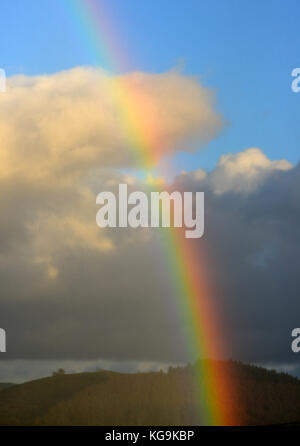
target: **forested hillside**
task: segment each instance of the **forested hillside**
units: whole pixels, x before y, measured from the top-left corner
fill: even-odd
[[[195,391],[192,378],[193,368],[189,367],[170,368],[168,373],[159,372],[128,374],[101,371],[93,373],[73,374],[60,374],[46,378],[0,390],[0,425],[109,425],[113,426],[140,425],[197,425],[202,423],[195,406]],[[286,374],[281,374],[258,367],[250,366],[230,361],[223,364],[229,373],[235,376],[235,393],[231,398],[239,398],[240,416],[243,424],[271,424],[300,422],[300,381]],[[225,409],[229,401],[221,401]]]

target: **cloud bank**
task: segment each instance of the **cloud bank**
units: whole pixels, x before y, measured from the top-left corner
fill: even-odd
[[[7,352],[5,359],[80,361],[93,365],[100,357],[101,361],[149,364],[174,363],[187,361],[184,329],[173,286],[157,232],[150,230],[100,230],[95,223],[96,208],[95,197],[100,190],[112,190],[121,182],[127,182],[130,188],[140,188],[144,185],[112,168],[135,165],[120,113],[115,107],[112,98],[106,94],[107,83],[116,82],[104,73],[80,67],[67,72],[34,78],[18,77],[9,80],[9,92],[0,98],[0,189],[0,326],[7,330]],[[299,324],[298,274],[299,268],[300,167],[290,165],[286,160],[270,161],[259,148],[250,148],[239,153],[222,155],[217,167],[208,173],[200,169],[178,175],[172,187],[190,191],[204,191],[206,195],[206,234],[198,243],[200,250],[206,249],[211,262],[218,300],[226,318],[232,343],[232,357],[247,361],[289,363],[297,360],[290,350],[290,331]],[[138,92],[140,102],[149,112],[149,123],[158,118],[160,124],[152,138],[165,144],[158,144],[160,157],[180,149],[190,150],[212,138],[220,131],[224,123],[214,107],[213,95],[194,79],[174,73],[156,75],[134,73],[127,76],[123,84]]]
[[[37,181],[48,177],[48,181],[53,181],[53,177],[63,177],[65,181],[71,176],[83,174],[90,168],[99,167],[131,166],[136,164],[137,160],[133,153],[131,136],[137,129],[131,127],[131,121],[143,126],[144,137],[158,150],[157,157],[179,150],[195,149],[195,143],[204,143],[215,137],[224,125],[223,119],[215,110],[213,93],[201,85],[196,79],[173,72],[161,74],[149,74],[139,72],[117,77],[110,76],[102,71],[89,68],[75,68],[58,74],[33,77],[18,76],[9,79],[7,94],[1,95],[0,112],[0,136],[1,140],[0,177],[4,178],[15,176]],[[141,123],[140,113],[143,117]]]

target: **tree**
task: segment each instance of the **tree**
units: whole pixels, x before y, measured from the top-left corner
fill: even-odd
[[[58,370],[53,372],[52,375],[53,376],[58,376],[65,375],[66,373],[64,369],[60,368]]]

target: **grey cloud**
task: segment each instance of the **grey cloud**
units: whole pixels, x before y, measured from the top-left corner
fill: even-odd
[[[134,187],[144,187],[136,180],[109,168],[134,164],[121,121],[109,97],[103,92],[111,83],[121,81],[94,70],[80,68],[54,75],[31,78],[21,76],[9,80],[7,93],[1,98],[0,123],[1,151],[0,176],[0,326],[7,330],[7,353],[0,356],[2,370],[9,370],[18,380],[31,360],[36,372],[44,373],[47,362],[51,365],[71,361],[81,369],[99,361],[107,361],[120,369],[131,363],[143,368],[187,361],[186,329],[166,257],[161,245],[159,232],[147,230],[100,230],[95,223],[97,193],[127,181]],[[205,250],[215,285],[215,297],[227,324],[227,333],[219,332],[230,341],[230,354],[235,359],[264,363],[288,364],[297,362],[297,356],[291,352],[291,330],[299,325],[299,317],[300,165],[293,167],[285,160],[271,161],[256,147],[239,153],[224,155],[214,170],[208,173],[200,169],[179,175],[172,186],[181,190],[205,191],[206,195],[206,229],[204,238],[197,242],[200,251]],[[151,98],[147,124],[151,126],[151,117],[159,117],[159,125],[154,124],[153,142],[164,141],[160,155],[169,154],[179,149],[192,150],[214,137],[224,126],[223,118],[215,111],[213,94],[194,79],[174,73],[155,75],[132,73],[120,80],[138,94],[140,99]]]
[[[243,187],[243,179],[240,177],[240,186],[231,188],[221,194],[215,192],[216,186],[219,192],[223,187],[223,182],[228,185],[228,179],[220,175],[216,184],[218,168],[198,181],[194,173],[180,175],[177,179],[177,183],[183,190],[206,190],[206,246],[208,250],[213,270],[217,299],[226,319],[233,358],[255,362],[290,363],[299,361],[298,356],[291,351],[291,330],[300,324],[299,276],[300,266],[299,250],[300,234],[299,226],[300,208],[299,193],[300,165],[286,169],[278,168],[275,164],[273,169],[258,173],[258,185],[252,175],[250,189],[246,171],[244,181],[247,187]]]
[[[104,190],[126,180],[119,172],[99,172],[75,189],[68,183],[46,184],[39,190],[29,181],[5,182],[6,194],[2,199],[2,209],[0,223],[2,229],[0,262],[1,304],[0,326],[7,330],[7,354],[1,356],[2,364],[14,359],[48,361],[76,361],[91,362],[100,360],[118,364],[132,362],[141,364],[174,363],[188,361],[183,322],[168,265],[159,240],[159,232],[144,230],[100,230],[95,223],[95,188]],[[179,175],[173,187],[181,190],[206,191],[206,230],[204,238],[197,242],[200,250],[206,250],[215,282],[216,298],[227,324],[228,333],[220,332],[220,336],[228,336],[231,357],[247,361],[283,364],[297,361],[297,356],[291,352],[291,330],[298,325],[299,303],[299,199],[300,167],[266,161],[265,166],[256,167],[257,151],[249,153],[254,155],[253,163],[249,162],[236,184],[234,162],[240,164],[246,150],[236,157],[229,156],[230,170],[225,162],[209,174],[198,171]],[[132,185],[141,188],[141,184]]]

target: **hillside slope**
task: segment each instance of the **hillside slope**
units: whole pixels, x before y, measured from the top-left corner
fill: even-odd
[[[191,367],[170,369],[167,373],[150,373],[124,374],[104,371],[98,372],[55,376],[26,383],[1,390],[0,401],[0,425],[108,425],[112,426],[141,425],[196,425],[201,423],[194,404],[194,391],[191,375]],[[225,363],[229,373],[234,373],[237,378],[235,384],[235,394],[231,398],[239,398],[243,424],[271,424],[300,422],[300,381],[286,374],[281,374],[261,368],[232,362]],[[220,402],[225,405],[229,402]]]
[[[14,385],[13,383],[0,383],[0,390],[10,387]]]

